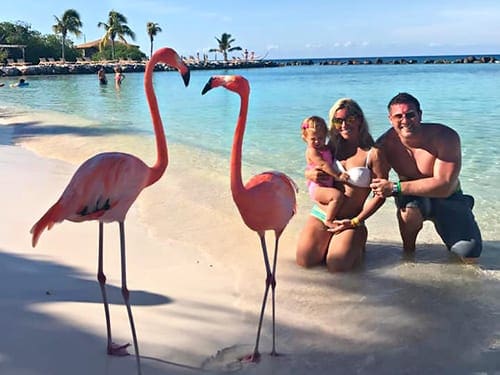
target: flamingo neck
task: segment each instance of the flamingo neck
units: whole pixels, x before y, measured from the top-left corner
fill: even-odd
[[[234,135],[230,162],[231,184],[231,190],[234,198],[235,198],[245,191],[242,179],[242,173],[241,169],[242,165],[242,151],[243,137],[246,125],[248,108],[248,95],[240,95],[241,99],[240,110]]]
[[[155,135],[157,154],[157,159],[154,165],[150,169],[150,174],[146,185],[150,185],[155,182],[162,176],[166,169],[168,164],[168,155],[167,144],[164,130],[153,85],[153,74],[155,66],[159,59],[153,55],[146,67],[144,84],[146,95],[146,97],[150,111]]]

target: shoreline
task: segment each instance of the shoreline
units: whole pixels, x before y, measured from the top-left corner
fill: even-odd
[[[341,66],[348,65],[388,65],[427,64],[485,64],[500,63],[500,59],[495,55],[484,55],[477,57],[472,54],[451,59],[444,56],[431,56],[423,58],[409,57],[398,57],[348,58],[313,58],[258,60],[249,61],[237,60],[225,62],[221,61],[185,61],[191,70],[215,70],[238,69],[264,68],[294,66],[321,65]],[[86,62],[62,62],[58,61],[35,64],[22,63],[0,67],[0,76],[6,76],[13,77],[17,76],[46,75],[91,74],[95,74],[102,67],[109,73],[114,73],[114,67],[121,66],[123,73],[144,72],[146,62],[115,60],[116,61]],[[167,71],[172,70],[163,64],[159,64],[155,67],[155,71]]]

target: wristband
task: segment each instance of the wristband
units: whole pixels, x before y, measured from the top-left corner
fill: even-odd
[[[353,227],[356,227],[360,225],[360,221],[358,217],[353,217],[355,218],[352,218],[350,222]]]
[[[399,181],[396,183],[393,182],[392,191],[392,196],[399,195],[401,192],[401,182]]]

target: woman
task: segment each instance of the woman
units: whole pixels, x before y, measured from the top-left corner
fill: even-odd
[[[340,171],[346,171],[350,176],[348,183],[344,184],[344,202],[334,222],[335,227],[328,230],[324,223],[325,216],[324,207],[315,204],[299,237],[296,258],[297,264],[304,267],[311,267],[326,262],[327,269],[332,272],[350,270],[361,261],[367,239],[367,230],[363,222],[370,216],[383,204],[385,199],[381,197],[374,197],[365,203],[371,192],[369,186],[371,179],[382,175],[382,170],[376,149],[372,149],[374,142],[369,132],[368,125],[360,106],[352,99],[344,98],[337,101],[329,111],[330,139],[330,145],[338,162],[337,165]],[[306,178],[316,181],[326,178],[326,174],[318,168],[306,172]]]

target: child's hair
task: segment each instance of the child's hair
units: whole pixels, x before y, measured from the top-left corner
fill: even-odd
[[[318,133],[322,135],[326,136],[328,132],[328,128],[326,123],[324,119],[318,116],[310,116],[303,120],[301,127],[301,134],[304,141],[307,139],[307,135],[311,132]]]

